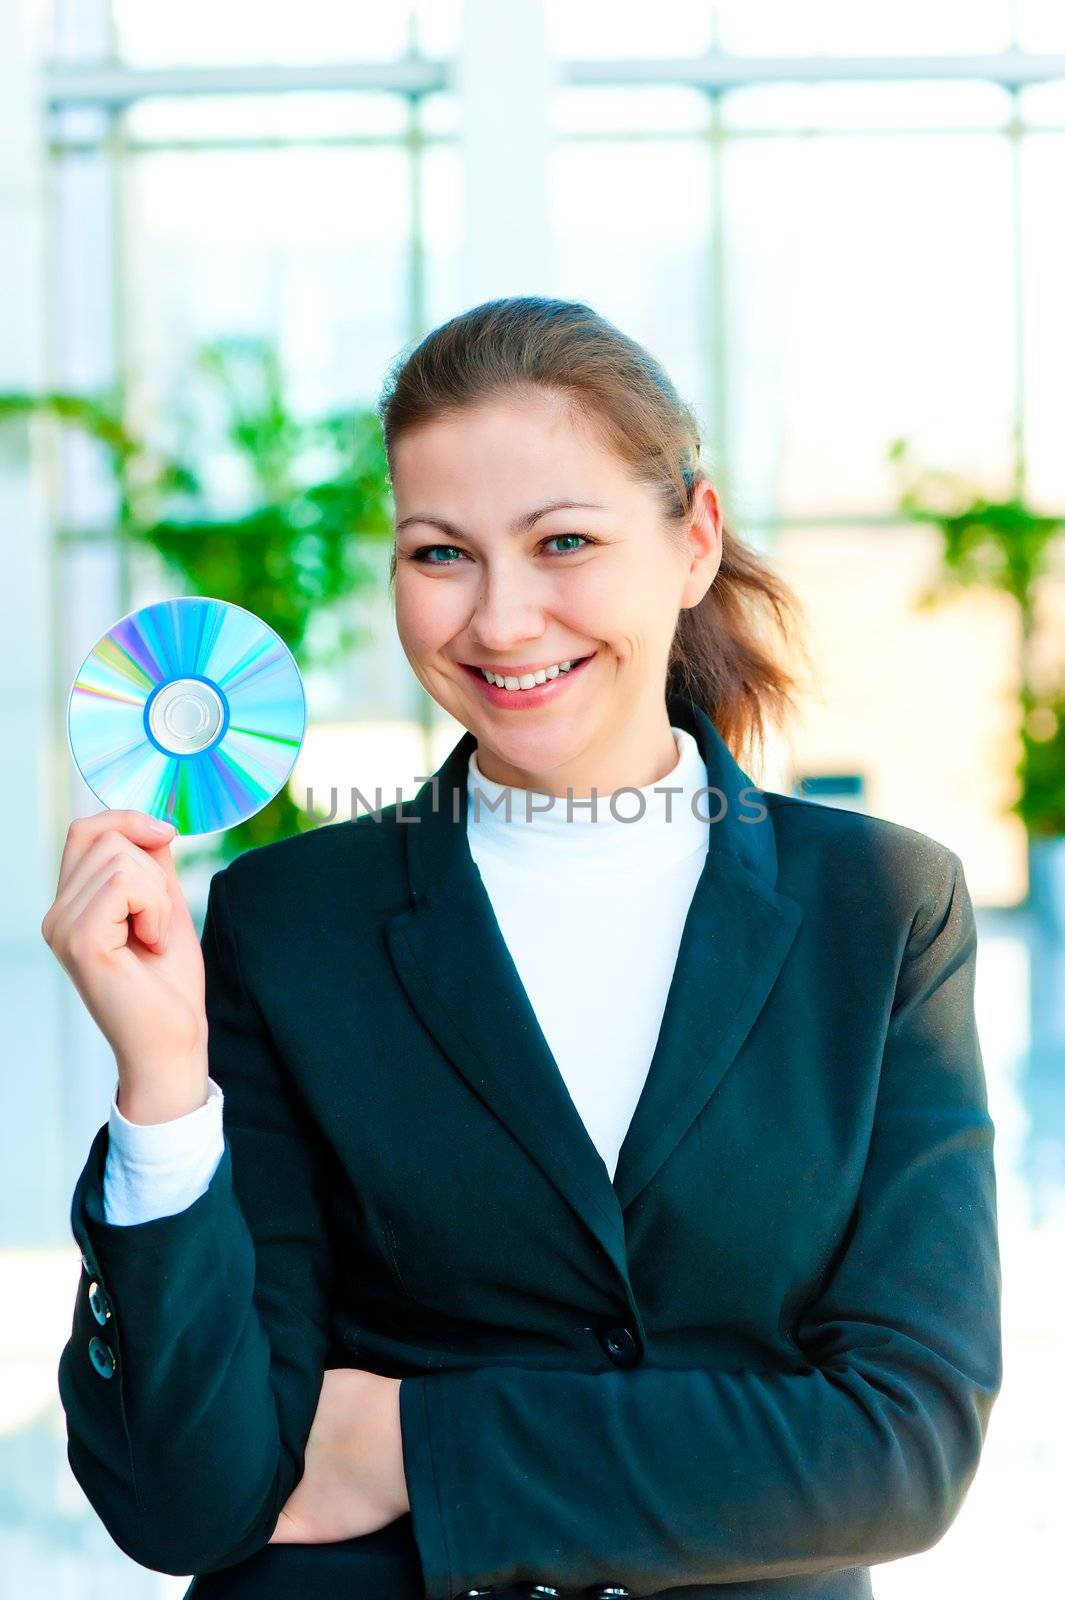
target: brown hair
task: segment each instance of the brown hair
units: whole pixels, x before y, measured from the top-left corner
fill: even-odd
[[[524,295],[485,302],[450,319],[400,355],[388,373],[378,405],[390,475],[397,438],[414,427],[505,392],[533,386],[562,396],[639,479],[659,491],[670,526],[683,537],[695,483],[707,477],[699,463],[699,422],[652,355],[585,304]],[[737,759],[764,744],[768,720],[782,723],[795,706],[797,681],[780,656],[799,646],[800,606],[794,591],[722,522],[723,552],[719,569],[703,600],[680,611],[669,657],[665,694],[682,693],[702,706]],[[777,653],[763,637],[767,621],[777,636]],[[396,550],[392,549],[390,587],[396,575]]]

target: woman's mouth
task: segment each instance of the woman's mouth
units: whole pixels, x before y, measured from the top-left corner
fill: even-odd
[[[536,683],[531,687],[510,689],[487,680],[481,668],[461,663],[463,670],[474,680],[489,703],[504,709],[529,709],[540,706],[564,693],[570,680],[580,675],[594,657],[594,653],[582,658],[574,658],[568,666],[560,662],[553,676],[549,674],[543,683]]]

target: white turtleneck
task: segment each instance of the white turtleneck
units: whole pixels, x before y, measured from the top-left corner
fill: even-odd
[[[648,787],[595,796],[595,816],[590,799],[560,797],[495,783],[481,772],[474,749],[469,758],[467,814],[468,842],[508,950],[573,1103],[613,1179],[622,1141],[642,1091],[655,1047],[689,905],[705,861],[708,837],[705,766],[694,736],[675,725],[678,760],[671,772]],[[112,1096],[104,1184],[105,1219],[125,1225],[179,1212],[205,1192],[223,1151],[223,1092],[211,1078],[205,1105],[184,1116],[159,1124],[132,1124],[117,1110],[117,1082]]]
[[[705,860],[708,840],[706,796],[693,809],[690,795],[707,784],[706,770],[695,739],[684,729],[674,728],[679,760],[670,774],[645,788],[618,791],[611,810],[611,795],[596,795],[596,818],[591,816],[591,802],[556,797],[548,810],[536,811],[550,796],[512,788],[509,817],[502,804],[507,789],[483,777],[473,751],[469,760],[468,838],[504,939],[574,1105],[613,1178],[619,1150],[643,1087],[658,1035],[688,907]],[[489,797],[477,806],[477,788]]]

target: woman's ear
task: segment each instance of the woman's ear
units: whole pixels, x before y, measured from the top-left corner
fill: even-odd
[[[722,556],[722,523],[718,498],[710,480],[702,479],[695,484],[687,536],[691,564],[680,600],[683,608],[693,607],[701,601],[709,589],[718,571]]]

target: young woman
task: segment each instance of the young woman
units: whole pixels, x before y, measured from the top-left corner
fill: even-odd
[[[480,305],[432,332],[390,373],[381,409],[395,498],[394,592],[399,639],[417,680],[468,731],[413,799],[247,853],[215,875],[198,940],[164,838],[141,813],[107,812],[72,823],[44,933],[116,1052],[117,1090],[76,1185],[70,1217],[85,1269],[58,1375],[73,1472],[117,1543],[144,1566],[194,1577],[189,1596],[338,1596],[374,1600],[527,1595],[869,1597],[869,1567],[932,1546],[955,1518],[976,1470],[1002,1373],[993,1135],[974,1015],[975,923],[960,858],[938,841],[886,820],[759,789],[737,759],[792,702],[793,596],[724,526],[691,413],[650,355],[585,305],[523,297]]]

